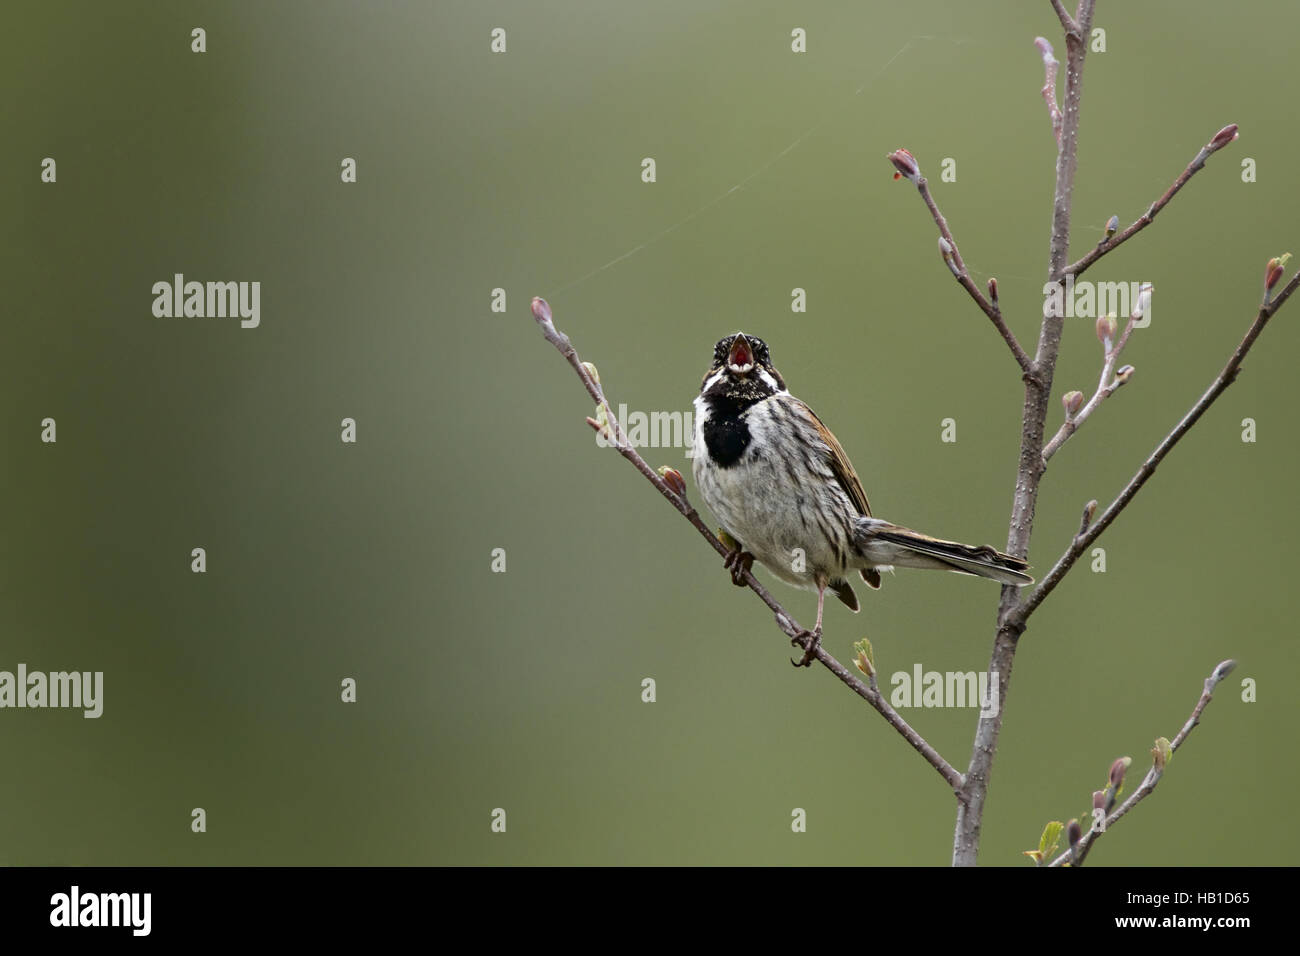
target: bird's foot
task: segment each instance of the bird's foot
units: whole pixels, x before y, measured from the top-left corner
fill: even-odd
[[[733,584],[742,587],[746,585],[745,577],[752,567],[754,555],[741,549],[739,546],[729,552],[724,559],[724,567],[729,571]]]
[[[821,645],[821,629],[819,627],[813,631],[803,630],[790,642],[795,646],[802,646],[801,641],[806,638],[810,639],[802,658],[798,661],[791,659],[792,665],[798,667],[809,667],[816,658],[817,652]]]

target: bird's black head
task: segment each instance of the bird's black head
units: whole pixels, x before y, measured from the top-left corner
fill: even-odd
[[[745,404],[751,404],[785,389],[783,380],[771,361],[768,346],[762,339],[739,332],[721,339],[715,346],[712,365],[702,381],[701,391],[730,398]]]
[[[737,333],[720,340],[715,346],[713,364],[715,368],[725,365],[739,366],[732,371],[739,371],[752,364],[770,364],[769,349],[764,341],[755,336]]]

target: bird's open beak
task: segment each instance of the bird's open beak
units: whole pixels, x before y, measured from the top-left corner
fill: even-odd
[[[746,374],[754,368],[754,354],[751,345],[743,334],[737,334],[730,347],[727,361],[728,367],[734,374]]]

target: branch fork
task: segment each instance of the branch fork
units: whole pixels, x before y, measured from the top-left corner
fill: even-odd
[[[1130,364],[1116,370],[1115,365],[1133,330],[1149,309],[1152,287],[1148,283],[1143,285],[1136,303],[1118,340],[1114,341],[1116,326],[1114,316],[1105,316],[1097,321],[1097,333],[1103,347],[1103,365],[1097,389],[1086,404],[1082,404],[1082,394],[1077,391],[1062,397],[1066,407],[1066,418],[1058,431],[1043,449],[1042,458],[1044,468],[1055,453],[1107,398],[1130,380],[1134,370]]]
[[[1003,318],[997,299],[996,280],[989,280],[990,297],[986,298],[969,275],[949,225],[939,209],[913,155],[907,149],[901,148],[886,156],[896,169],[895,178],[905,178],[916,186],[939,231],[938,245],[941,256],[951,272],[973,300],[988,317],[1004,340],[1024,373],[1030,375],[1034,373],[1033,364]]]
[[[1170,758],[1183,744],[1192,730],[1196,727],[1218,684],[1236,668],[1236,661],[1229,659],[1221,662],[1204,682],[1203,691],[1190,716],[1174,739],[1157,738],[1152,754],[1152,764],[1139,787],[1117,808],[1108,811],[1104,826],[1094,826],[1067,850],[1046,865],[1057,867],[1066,865],[1081,866],[1093,845],[1136,805],[1151,794],[1163,776]],[[1112,765],[1111,783],[1106,792],[1111,804],[1118,790],[1117,775],[1121,782],[1126,764],[1117,772],[1124,758]]]

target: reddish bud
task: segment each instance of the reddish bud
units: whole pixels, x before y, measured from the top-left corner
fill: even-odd
[[[675,469],[667,466],[662,466],[658,469],[658,473],[671,490],[679,496],[684,498],[686,494],[686,487],[684,479],[681,473]]]
[[[1067,838],[1069,845],[1073,848],[1081,839],[1083,834],[1081,825],[1077,819],[1071,819],[1067,825]]]
[[[1106,800],[1106,796],[1105,791],[1094,791],[1093,795],[1092,804],[1094,810],[1105,808]]]
[[[1097,319],[1096,324],[1096,333],[1099,341],[1108,349],[1116,334],[1118,329],[1118,325],[1117,320],[1114,314],[1108,314]]]
[[[1080,391],[1075,390],[1064,393],[1061,399],[1067,421],[1072,419],[1082,407],[1084,402],[1084,394]]]
[[[894,179],[906,178],[911,182],[916,183],[920,178],[919,167],[911,153],[906,148],[900,148],[887,156],[896,169]]]
[[[989,297],[992,301],[996,303],[998,298],[998,284],[996,278],[990,278],[987,285]]]
[[[536,320],[544,325],[549,326],[552,324],[552,315],[551,308],[544,298],[538,297],[533,297],[531,304],[532,313]]]
[[[1117,791],[1122,785],[1126,771],[1131,764],[1132,758],[1127,756],[1117,759],[1112,765],[1109,772],[1109,785]]]
[[[1267,291],[1271,291],[1277,284],[1284,273],[1284,268],[1279,258],[1272,258],[1268,263],[1266,268],[1265,287]]]
[[[1211,150],[1217,150],[1227,145],[1235,140],[1238,136],[1238,128],[1237,124],[1230,124],[1219,131],[1212,139],[1209,145]]]

